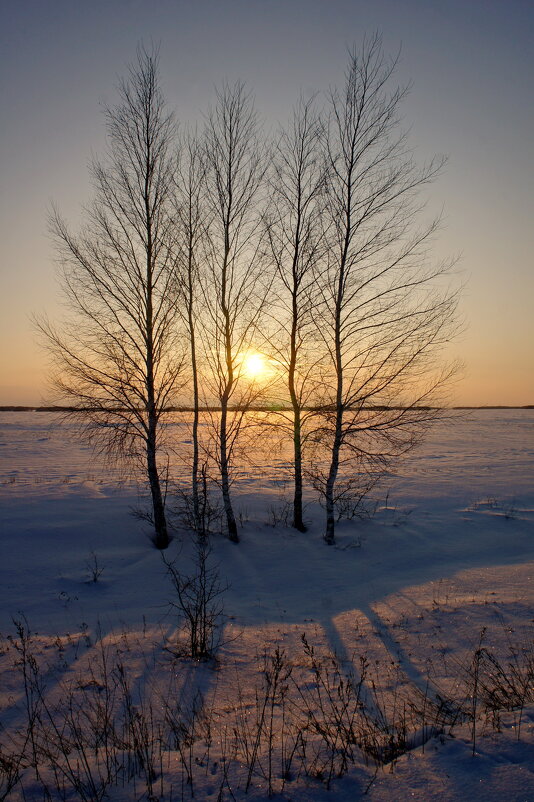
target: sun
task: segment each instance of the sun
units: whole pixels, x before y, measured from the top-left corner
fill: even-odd
[[[249,379],[254,380],[258,380],[266,377],[269,371],[264,356],[258,353],[249,353],[244,356],[243,361],[243,374]]]

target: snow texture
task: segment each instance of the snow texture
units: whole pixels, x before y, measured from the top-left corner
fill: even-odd
[[[16,663],[14,619],[27,622],[40,664],[46,667],[45,695],[51,701],[69,681],[88,686],[94,679],[92,672],[105,648],[122,644],[121,653],[139,688],[161,688],[173,678],[173,693],[191,698],[201,689],[205,708],[220,717],[242,705],[253,711],[262,677],[263,655],[281,648],[300,683],[310,679],[302,644],[302,634],[319,655],[335,654],[340,676],[357,685],[365,662],[361,697],[390,711],[399,699],[464,696],[464,704],[473,704],[467,683],[477,649],[504,666],[513,654],[534,655],[534,410],[478,410],[436,426],[429,439],[375,490],[376,514],[365,520],[340,521],[335,548],[322,542],[323,510],[311,499],[305,508],[309,531],[301,534],[284,524],[284,505],[291,493],[284,451],[264,443],[255,463],[240,465],[234,488],[242,539],[238,546],[219,536],[213,537],[213,557],[224,586],[224,622],[216,664],[196,664],[173,655],[168,646],[181,642],[180,625],[169,603],[173,593],[160,554],[151,546],[149,525],[130,514],[145,503],[145,489],[136,476],[108,466],[77,438],[67,423],[57,423],[49,412],[0,413],[0,588],[0,691],[2,735],[15,730],[21,719],[24,693]],[[296,776],[275,786],[276,798],[301,802],[325,800],[388,802],[418,801],[523,802],[534,799],[534,705],[500,712],[497,723],[479,715],[474,745],[472,721],[458,719],[453,727],[409,729],[405,750],[380,766],[361,757],[327,791],[323,777]],[[267,799],[265,772],[255,773],[246,796],[244,778],[232,775],[221,792],[220,763],[224,750],[219,740],[204,772],[196,771],[195,799]],[[167,557],[190,569],[191,537],[177,522]],[[180,456],[189,438],[186,421],[178,415],[171,435],[183,447],[171,459],[172,473],[187,476]],[[108,788],[112,800],[147,799],[147,791],[139,779],[135,785]],[[28,779],[25,798],[18,785],[8,798],[17,801],[43,798]],[[189,799],[182,786],[176,785],[171,799]],[[169,785],[164,792],[153,790],[153,799],[170,800]],[[173,776],[170,761],[164,771]]]

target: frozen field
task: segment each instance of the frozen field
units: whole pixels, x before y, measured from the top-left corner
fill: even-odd
[[[109,799],[266,800],[270,788],[279,800],[534,800],[534,409],[466,412],[458,419],[436,427],[427,442],[400,465],[376,493],[377,513],[365,522],[356,520],[339,523],[337,547],[327,547],[321,542],[323,516],[319,506],[310,501],[306,514],[310,531],[300,535],[283,524],[283,503],[288,490],[283,451],[264,443],[254,466],[244,464],[234,488],[242,526],[242,542],[237,547],[222,538],[212,539],[223,586],[225,619],[216,664],[196,664],[171,653],[181,637],[175,613],[168,604],[174,595],[159,553],[149,543],[147,526],[129,513],[143,504],[143,493],[134,476],[125,477],[95,459],[66,426],[54,424],[50,413],[0,413],[0,693],[3,731],[0,736],[5,754],[16,753],[28,716],[28,696],[22,682],[21,649],[27,645],[38,669],[32,701],[52,741],[63,785],[49,766],[39,778],[30,766],[7,798],[41,801],[45,784],[55,799],[97,799],[104,769],[116,779],[105,787]],[[151,756],[142,757],[123,738],[121,749],[95,743],[79,788],[58,756],[65,735],[52,727],[63,699],[71,699],[70,709],[96,709],[108,686],[102,676],[107,661],[120,702],[113,709],[124,730],[125,689],[116,678],[119,664],[127,674],[139,721],[152,721]],[[349,736],[331,744],[318,719],[335,723],[340,733],[348,731],[347,716],[373,741],[367,752],[358,750]],[[165,741],[156,712],[180,704],[182,742]],[[190,559],[190,538],[179,527],[167,555],[187,571]],[[283,655],[281,673],[286,690],[270,697],[275,654]],[[185,447],[187,428],[176,418],[172,440]],[[178,454],[171,455],[171,473],[183,472]],[[91,582],[93,566],[103,569],[97,582]],[[269,730],[265,710],[272,709]]]

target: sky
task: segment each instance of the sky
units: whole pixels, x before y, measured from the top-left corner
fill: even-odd
[[[160,45],[162,88],[179,121],[199,121],[221,81],[244,80],[255,96],[266,132],[284,122],[300,92],[321,91],[342,83],[348,48],[359,45],[366,34],[381,33],[386,54],[400,53],[397,81],[414,84],[402,110],[418,161],[442,153],[449,158],[443,174],[428,191],[428,214],[442,213],[443,224],[435,245],[435,258],[460,257],[453,280],[464,285],[457,338],[448,348],[446,357],[463,361],[462,377],[454,387],[451,402],[468,405],[534,405],[534,105],[531,98],[534,73],[534,2],[530,0],[215,0],[23,0],[1,0],[0,79],[3,118],[0,133],[0,404],[34,405],[47,400],[47,361],[37,341],[31,317],[45,313],[54,321],[62,315],[53,244],[47,232],[47,216],[53,202],[76,229],[93,192],[87,164],[106,149],[102,107],[115,101],[117,84],[135,58],[137,43]]]

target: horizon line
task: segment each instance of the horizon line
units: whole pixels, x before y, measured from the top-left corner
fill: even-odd
[[[433,406],[424,406],[378,405],[365,405],[360,409],[390,410],[413,409],[429,410],[433,409],[468,410],[534,409],[534,404],[520,405],[492,404],[475,405]],[[0,412],[109,412],[120,411],[124,408],[101,409],[97,407],[78,408],[70,406],[54,405],[0,405]],[[247,407],[236,406],[230,407],[231,411],[240,411],[247,410],[253,412],[275,412],[292,411],[292,406],[272,404],[271,405],[261,406],[254,405]],[[162,411],[167,412],[194,412],[194,408],[190,406],[172,406]],[[221,411],[219,406],[205,406],[199,408],[199,412],[212,412]],[[315,409],[309,406],[308,410]],[[322,408],[317,406],[317,410]]]

